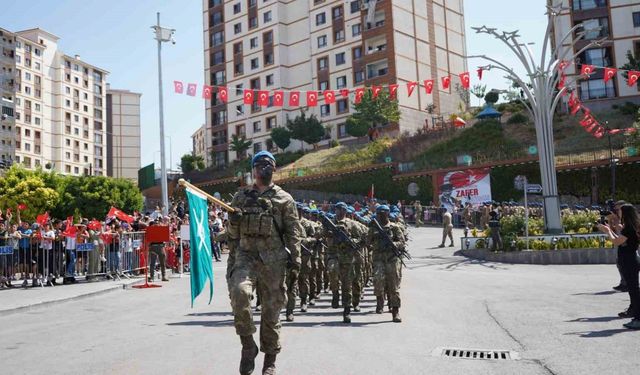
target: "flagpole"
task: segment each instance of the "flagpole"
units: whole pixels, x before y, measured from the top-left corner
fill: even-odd
[[[229,212],[234,212],[237,210],[224,202],[216,198],[211,195],[200,189],[194,185],[181,178],[178,182],[180,186],[183,186],[190,189],[194,190],[199,193],[205,196],[209,200],[214,203],[220,205],[224,209]]]

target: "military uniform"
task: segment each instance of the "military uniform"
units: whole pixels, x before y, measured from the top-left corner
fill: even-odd
[[[353,269],[354,275],[352,285],[352,306],[356,312],[360,311],[359,305],[364,289],[364,277],[366,264],[365,259],[367,250],[366,241],[368,230],[366,226],[357,221],[352,220],[357,230],[357,236],[358,248],[353,255]]]
[[[308,250],[308,251],[301,248],[301,268],[297,286],[301,301],[301,311],[306,311],[308,299],[310,297],[315,296],[316,285],[316,281],[314,277],[312,277],[312,260],[314,256],[315,232],[315,227],[314,223],[303,217],[299,220],[304,232],[301,242]],[[295,297],[294,290],[290,290],[288,296],[287,311],[292,313],[295,306]]]

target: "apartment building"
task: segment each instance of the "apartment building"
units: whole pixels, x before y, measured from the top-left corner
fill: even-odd
[[[3,111],[2,130],[0,142],[0,158],[5,157],[30,169],[40,166],[66,174],[77,175],[87,174],[106,175],[105,100],[106,92],[105,88],[107,71],[83,61],[78,55],[66,55],[58,47],[58,37],[39,28],[15,32],[2,29],[2,69],[3,77],[1,91]],[[12,130],[12,135],[6,134]]]
[[[125,90],[111,89],[107,83],[106,98],[106,134],[107,176],[119,178],[125,178],[137,182],[138,178],[138,171],[141,167],[141,135],[140,102],[142,94]],[[103,134],[95,134],[95,143],[102,143]]]
[[[208,151],[208,148],[210,148],[209,132],[206,131],[206,124],[204,124],[196,130],[191,136],[192,140],[192,154],[196,157],[200,157],[204,160],[206,165],[212,165],[211,155]]]
[[[421,128],[431,116],[425,110],[434,105],[436,114],[446,115],[457,111],[461,100],[454,86],[444,91],[439,85],[431,95],[417,89],[410,98],[404,88],[407,82],[433,79],[439,82],[442,77],[467,71],[463,7],[463,0],[382,0],[369,2],[336,0],[279,1],[274,0],[203,0],[204,45],[205,53],[205,82],[210,85],[227,87],[229,91],[228,103],[224,103],[216,94],[206,104],[206,122],[211,142],[207,147],[212,157],[210,165],[223,165],[240,157],[228,148],[232,135],[244,136],[253,142],[250,154],[266,149],[276,151],[270,137],[271,128],[285,125],[287,118],[294,118],[303,109],[317,116],[328,129],[323,145],[334,139],[342,141],[349,140],[344,121],[353,111],[353,91],[348,99],[338,95],[335,104],[326,104],[321,101],[317,107],[292,107],[286,105],[282,107],[243,104],[243,89],[264,90],[306,91],[340,90],[375,85],[399,84],[398,97],[402,120],[385,130],[392,135]],[[300,142],[292,142],[291,150],[300,147]]]
[[[576,52],[585,47],[590,41],[606,38],[606,42],[602,46],[591,48],[585,51],[576,59],[575,64],[570,64],[566,71],[568,75],[580,74],[581,64],[595,65],[597,67],[620,67],[628,62],[627,55],[628,51],[640,58],[640,0],[563,0],[563,4],[567,9],[563,11],[556,21],[552,40],[555,48],[559,48],[563,37],[571,28],[580,23],[584,23],[587,33],[585,39],[576,43],[572,50]],[[590,109],[609,109],[611,105],[623,103],[628,101],[640,103],[640,86],[629,87],[620,74],[611,80],[605,82],[602,69],[599,69],[587,79],[581,80],[577,88],[580,99],[588,104]],[[575,34],[570,40],[565,41],[562,47],[570,48],[574,41]],[[548,4],[557,3],[557,0],[548,0]]]

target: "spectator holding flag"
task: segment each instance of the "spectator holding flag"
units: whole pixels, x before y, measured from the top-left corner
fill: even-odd
[[[65,275],[63,279],[63,284],[76,283],[75,274],[76,255],[77,239],[77,231],[73,224],[73,216],[67,217],[65,228],[62,234],[65,239]]]

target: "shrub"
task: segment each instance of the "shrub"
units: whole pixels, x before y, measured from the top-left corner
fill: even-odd
[[[529,120],[528,116],[522,113],[516,113],[507,120],[507,124],[524,124],[528,122]]]
[[[637,105],[631,102],[625,102],[625,104],[620,107],[619,106],[619,111],[624,115],[633,115],[637,114],[639,109],[640,109],[640,106]]]

